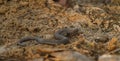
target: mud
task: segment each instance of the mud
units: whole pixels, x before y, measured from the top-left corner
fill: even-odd
[[[107,54],[120,55],[119,51],[120,41],[120,1],[118,0],[99,0],[101,1],[93,0],[71,0],[66,4],[69,6],[63,6],[59,4],[59,2],[51,0],[0,0],[0,61],[11,61],[9,60],[16,61],[35,61],[36,59],[39,61],[57,61],[57,59],[61,59],[63,57],[66,61],[68,58],[74,59],[75,55],[69,57],[69,56],[69,52],[73,51],[81,54],[85,56],[90,58],[93,61],[97,61],[100,55]],[[29,42],[25,43],[29,45],[23,47],[16,45],[16,41],[17,43],[22,37],[29,36],[35,36],[40,37],[46,39],[54,39],[54,35],[53,34],[58,30],[62,28],[67,28],[71,27],[80,29],[78,35],[70,37],[70,43],[68,44],[54,45],[38,44],[35,42]],[[64,55],[64,51],[68,53],[64,56],[68,56],[66,59],[66,57],[60,55],[59,58],[57,54],[60,54],[60,52]],[[55,59],[51,59],[51,57],[53,58]],[[54,56],[51,55],[54,54]]]

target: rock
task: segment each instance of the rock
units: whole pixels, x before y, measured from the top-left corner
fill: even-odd
[[[59,52],[53,53],[50,55],[56,58],[51,58],[56,61],[58,60],[59,61],[91,61],[89,58],[84,55],[80,54],[79,52],[71,51],[62,51],[64,52]]]
[[[120,56],[112,55],[104,55],[100,56],[98,61],[120,61]]]

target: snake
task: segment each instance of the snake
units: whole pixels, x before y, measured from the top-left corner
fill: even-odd
[[[57,45],[62,44],[66,44],[70,42],[68,37],[72,34],[73,35],[77,33],[78,31],[78,29],[76,28],[63,28],[65,29],[61,29],[55,32],[54,34],[55,40],[48,40],[38,37],[33,37],[29,36],[21,38],[17,44],[22,46],[26,45],[22,42],[30,41],[31,40],[35,40],[37,43],[44,44]]]

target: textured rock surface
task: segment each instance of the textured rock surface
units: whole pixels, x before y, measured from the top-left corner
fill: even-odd
[[[104,56],[100,56],[98,61],[120,61],[120,56],[112,55],[102,55]]]

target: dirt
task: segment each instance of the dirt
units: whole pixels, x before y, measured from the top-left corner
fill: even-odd
[[[63,59],[67,59],[72,57],[79,53],[85,56],[90,58],[93,61],[97,61],[100,55],[107,54],[120,55],[119,51],[120,49],[120,10],[120,1],[118,0],[99,0],[101,1],[93,0],[71,0],[67,2],[68,6],[63,6],[59,4],[59,2],[51,0],[0,0],[0,61],[11,61],[9,60],[16,61],[35,61],[36,58],[39,61],[56,61],[59,59],[58,61],[60,61],[60,60],[62,56],[58,56],[58,54],[62,53],[64,55],[64,51],[68,52],[65,56],[69,56]],[[29,42],[27,46],[23,47],[16,45],[16,41],[17,43],[22,37],[29,36],[38,36],[45,39],[53,39],[54,37],[54,33],[58,30],[66,27],[79,28],[79,34],[70,38],[70,43],[63,45],[65,44],[57,45],[53,46],[53,45],[40,44],[36,44],[36,42]],[[69,52],[78,52],[72,55],[71,57],[72,54],[69,55]],[[55,58],[53,59],[50,58]]]

